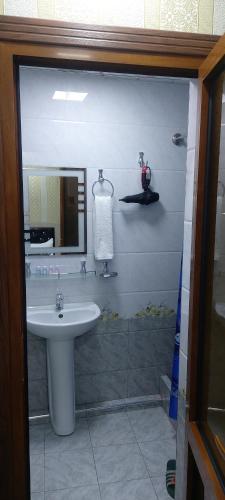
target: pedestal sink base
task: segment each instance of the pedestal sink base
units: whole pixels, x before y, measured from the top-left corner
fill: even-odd
[[[73,433],[75,428],[75,391],[74,368],[74,338],[84,334],[94,327],[101,313],[100,308],[94,303],[89,302],[85,303],[78,303],[64,304],[64,309],[57,311],[55,305],[37,306],[27,308],[27,322],[28,330],[33,334],[47,339],[48,390],[49,394],[49,411],[52,424],[56,434],[61,435],[68,435]]]
[[[73,433],[75,428],[75,391],[74,368],[74,340],[52,340],[47,339],[47,356],[48,378],[49,409],[50,413],[51,421],[54,430],[57,435],[68,435]]]

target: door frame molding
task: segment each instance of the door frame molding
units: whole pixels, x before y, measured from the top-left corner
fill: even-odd
[[[26,315],[23,231],[23,219],[21,197],[21,149],[18,93],[17,91],[19,64],[42,66],[92,69],[110,71],[197,78],[200,66],[218,40],[216,36],[137,29],[81,25],[56,21],[0,16],[0,204],[1,236],[0,240],[1,270],[0,291],[1,295],[0,308],[1,327],[0,338],[0,374],[1,386],[0,425],[0,466],[1,474],[0,497],[6,500],[29,500],[29,459],[27,370],[26,347]]]
[[[217,474],[209,451],[200,431],[198,426],[199,414],[199,407],[198,388],[197,381],[201,379],[199,371],[202,358],[202,332],[200,327],[201,321],[199,306],[201,298],[201,268],[202,250],[204,242],[204,217],[206,197],[205,184],[207,169],[207,146],[209,139],[209,128],[208,128],[210,108],[210,92],[212,79],[217,72],[221,64],[225,57],[225,35],[218,40],[214,47],[199,69],[199,93],[198,112],[199,122],[197,154],[195,174],[195,183],[192,238],[190,295],[188,349],[189,354],[188,359],[187,405],[188,439],[188,444],[198,469],[203,484],[205,489],[205,498],[224,499],[224,491]],[[193,459],[188,455],[188,498],[192,499]],[[213,151],[215,163],[218,161],[218,151]],[[213,196],[215,196],[215,178],[213,184]]]

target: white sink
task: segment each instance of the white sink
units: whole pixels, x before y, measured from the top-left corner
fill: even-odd
[[[101,313],[99,307],[94,303],[89,302],[85,303],[79,303],[65,304],[63,309],[60,311],[56,311],[55,306],[51,305],[45,306],[28,307],[27,314],[27,322],[28,330],[35,335],[48,339],[57,340],[69,340],[81,335],[94,327]]]
[[[88,302],[86,303],[79,303],[65,304],[63,310],[57,311],[54,305],[30,307],[27,308],[27,326],[29,331],[33,334],[47,339],[47,357],[48,379],[49,409],[52,425],[57,435],[68,435],[73,433],[75,428],[75,390],[74,367],[74,338],[83,334],[93,328],[97,321],[101,313],[99,307],[94,303]]]

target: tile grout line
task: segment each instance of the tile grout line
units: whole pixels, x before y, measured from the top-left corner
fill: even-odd
[[[127,417],[133,433],[136,441],[137,446],[138,444],[139,451],[141,455],[141,456],[143,459],[146,469],[148,473],[149,476],[149,472],[145,461],[139,445],[139,443],[135,432],[134,429],[133,425],[130,419],[129,420],[128,411],[127,409]]]
[[[94,453],[94,449],[92,441],[90,429],[89,420],[88,416],[86,417],[88,429],[90,439],[91,447],[93,458],[96,474],[97,482],[99,490],[99,494],[101,500],[102,498],[100,486],[98,475],[96,463]]]
[[[129,328],[129,324],[128,327],[126,334],[127,336],[127,361],[126,378],[126,398],[129,398],[129,355],[130,343]]]
[[[127,419],[131,428],[133,436],[135,441],[138,446],[140,454],[144,462],[150,481],[157,498],[160,500],[159,497],[158,497],[151,479],[150,473],[149,472],[143,455],[140,448],[139,443],[137,438],[131,421],[128,415],[128,411],[127,408],[124,412],[124,414],[126,414]],[[90,427],[90,423],[88,418],[86,418],[87,426],[91,445],[96,472],[97,481],[99,489],[100,498],[102,498],[99,480],[98,479],[97,469],[94,454],[94,449],[91,437]],[[45,459],[46,447],[46,431],[47,427],[45,424],[44,441],[44,457]],[[44,479],[44,498],[46,498],[45,483],[45,476]],[[108,484],[116,483],[121,481],[114,481],[111,483],[110,481]],[[61,490],[51,490],[54,491],[58,491],[66,489],[66,488],[59,489]],[[125,480],[128,481],[132,481],[135,479],[131,479],[129,480]],[[143,478],[138,478],[141,479],[145,479]]]
[[[120,413],[124,413],[122,414],[126,415],[128,422],[131,428],[132,433],[134,437],[134,441],[131,443],[122,443],[115,445],[100,445],[100,447],[117,446],[122,446],[136,443],[136,437],[133,429],[131,425],[128,417],[126,408],[121,411]],[[123,480],[121,480],[116,481],[110,481],[106,483],[102,483],[106,485],[109,484],[114,484],[119,483]],[[142,480],[145,478],[137,478],[139,479],[131,478],[133,479],[127,479],[123,481],[129,482],[127,481]],[[101,490],[99,480],[98,482],[100,494],[101,499],[102,497]],[[94,456],[94,448],[92,443],[93,453]],[[91,434],[91,432],[90,435],[91,442],[92,444]],[[88,420],[88,428],[89,426],[89,418]],[[95,459],[94,457],[94,461],[96,465]],[[97,475],[97,480],[98,478],[98,473]],[[96,466],[96,470],[97,472],[97,468]],[[88,431],[90,432],[90,430]]]
[[[161,129],[170,131],[174,128],[169,125],[171,124],[166,124],[161,123],[161,124],[152,125],[151,121],[142,122],[130,121],[125,122],[121,121],[117,122],[118,121],[108,121],[86,120],[80,120],[66,119],[61,117],[41,116],[27,116],[25,111],[24,121],[42,121],[46,122],[46,121],[55,123],[72,124],[78,126],[83,126],[86,128],[91,125],[93,125],[105,128],[117,127],[119,126],[122,128],[126,127],[133,128],[137,128],[141,127],[151,129]],[[178,127],[183,129],[181,124],[174,125]],[[187,130],[184,130],[184,134],[187,135]],[[127,170],[132,170],[128,166]],[[112,167],[107,169],[112,170]],[[94,166],[89,168],[95,168]],[[126,170],[125,166],[123,169]]]
[[[135,437],[138,448],[141,456],[145,465],[149,478],[151,484],[155,493],[156,497],[156,499],[161,500],[158,497],[158,496],[154,487],[153,483],[151,479],[149,470],[146,464],[146,462],[143,455],[135,432],[131,421],[129,418],[129,417],[127,414],[128,420],[129,422],[132,430]],[[127,412],[128,414],[128,411]]]
[[[45,446],[46,440],[46,425],[45,423],[44,438],[44,500],[45,500],[46,494],[45,496],[46,491],[45,486],[45,459],[46,445]]]
[[[128,419],[133,432],[137,443],[140,454],[144,462],[149,478],[151,484],[155,493],[156,498],[157,500],[161,500],[158,496],[155,488],[151,478],[150,473],[146,464],[145,459],[142,452],[136,435],[131,421],[128,415]]]
[[[160,500],[162,499],[158,496],[158,495],[153,482],[152,479],[152,477],[161,477],[162,475],[155,476],[151,476],[148,467],[147,467],[145,459],[140,447],[139,442],[137,438],[131,421],[128,415],[128,419],[135,437],[139,450],[145,465],[151,483],[157,499]],[[149,443],[156,440],[152,440],[150,441],[143,441],[143,443]],[[126,409],[127,413],[128,413],[128,408],[127,411]]]
[[[82,417],[82,420],[86,420],[87,426],[87,428],[91,444],[91,446],[87,446],[80,448],[66,448],[60,451],[56,450],[54,450],[47,452],[45,446],[44,448],[44,452],[48,455],[53,455],[59,453],[63,453],[72,452],[74,451],[78,453],[81,451],[91,451],[93,447],[92,446],[91,438],[89,428],[88,421],[87,417]],[[70,489],[74,489],[85,486],[96,486],[94,485],[86,484],[88,485],[79,485],[60,488],[55,489],[47,490],[44,491],[45,494],[49,492],[56,492],[65,490]],[[51,425],[51,432],[55,432],[54,431]],[[96,471],[96,477],[97,475],[97,469]],[[98,476],[97,479],[98,481]]]

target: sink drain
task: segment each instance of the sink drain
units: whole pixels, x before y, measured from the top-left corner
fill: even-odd
[[[60,319],[63,318],[63,314],[59,314],[58,316]]]

